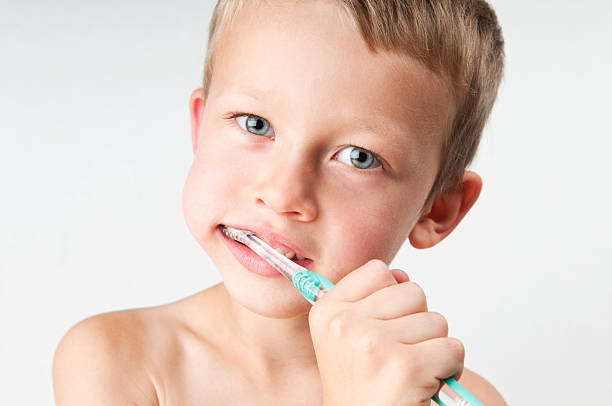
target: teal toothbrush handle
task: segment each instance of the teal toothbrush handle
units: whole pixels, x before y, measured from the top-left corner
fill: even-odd
[[[292,278],[293,284],[308,301],[314,305],[316,301],[322,297],[325,293],[333,288],[334,284],[324,277],[309,270],[305,269],[295,273]],[[477,399],[464,388],[453,378],[447,378],[442,381],[447,385],[456,393],[472,406],[484,406]],[[440,405],[445,405],[436,395],[432,399]]]
[[[452,378],[447,378],[442,381],[448,386],[456,393],[466,402],[470,405],[475,406],[482,406],[484,405],[454,379]]]
[[[334,284],[321,275],[318,274],[306,269],[300,271],[293,274],[292,281],[294,285],[309,302],[314,305],[317,299],[319,299],[334,286]]]

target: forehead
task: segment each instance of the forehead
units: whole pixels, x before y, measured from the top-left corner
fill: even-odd
[[[247,1],[223,33],[215,53],[214,73],[210,88],[209,97],[238,96],[248,97],[265,103],[279,117],[291,117],[292,125],[343,125],[362,126],[385,137],[386,141],[400,145],[411,144],[410,152],[418,146],[424,152],[438,151],[442,135],[446,133],[454,112],[450,88],[447,82],[408,56],[390,52],[371,52],[347,13],[333,2],[310,0],[305,1]]]

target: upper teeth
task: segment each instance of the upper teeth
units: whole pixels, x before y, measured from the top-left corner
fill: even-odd
[[[306,258],[299,255],[297,255],[294,251],[290,250],[285,250],[284,248],[278,247],[274,249],[275,250],[289,259],[291,259],[302,260]]]

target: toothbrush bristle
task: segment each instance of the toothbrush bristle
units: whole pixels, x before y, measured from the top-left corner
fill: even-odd
[[[236,238],[236,230],[230,227],[223,225],[221,226],[221,230],[227,237],[235,240]]]
[[[232,239],[238,242],[242,243],[243,235],[245,231],[233,228],[228,226],[222,225],[221,226],[221,230],[227,237]]]

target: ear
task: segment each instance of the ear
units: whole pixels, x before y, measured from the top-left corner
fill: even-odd
[[[202,122],[203,115],[205,102],[203,96],[203,88],[198,88],[193,91],[190,97],[189,105],[189,109],[191,120],[192,143],[194,155],[197,153],[199,142],[199,137],[200,129]]]
[[[471,171],[465,171],[462,180],[461,185],[437,197],[430,205],[414,227],[409,236],[410,241],[413,246],[418,249],[430,248],[443,240],[446,236],[450,234],[476,202],[482,188],[482,180],[479,175]]]

